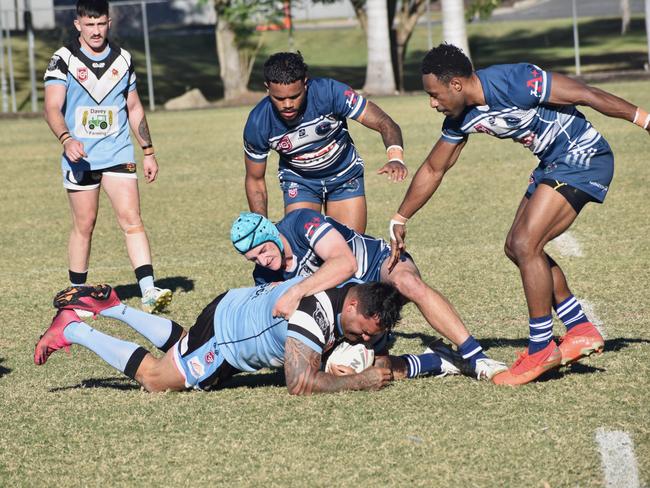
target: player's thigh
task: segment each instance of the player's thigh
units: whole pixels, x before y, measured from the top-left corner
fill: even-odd
[[[160,359],[156,359],[150,354],[145,357],[136,373],[136,380],[148,390],[154,392],[170,390],[178,391],[186,388],[185,383],[185,379],[179,370],[175,362],[173,353],[174,346]]]
[[[565,197],[549,185],[540,184],[522,210],[521,214],[511,229],[511,243],[513,247],[524,242],[527,247],[543,248],[545,244],[568,229],[578,214]]]
[[[140,201],[137,177],[134,173],[121,173],[108,171],[103,174],[102,181],[102,187],[110,201],[113,208],[118,219],[139,217],[140,213]]]
[[[67,190],[67,194],[72,215],[75,226],[80,227],[89,228],[93,227],[97,216],[99,203],[99,187],[85,190]]]
[[[301,209],[305,208],[313,210],[320,213],[321,211],[321,204],[319,201],[318,203],[314,202],[302,201],[304,202],[298,202],[292,203],[286,206],[285,207],[285,215],[289,213],[294,210]]]
[[[398,262],[390,272],[388,270],[388,260],[383,262],[381,272],[381,281],[387,283],[391,284],[397,288],[405,297],[409,298],[411,290],[414,293],[418,292],[422,286],[427,286],[422,280],[420,273],[411,256],[406,253],[402,253]]]
[[[325,214],[333,218],[343,224],[360,233],[365,233],[367,222],[367,208],[365,196],[360,196],[347,199],[334,201],[330,200],[326,201]]]

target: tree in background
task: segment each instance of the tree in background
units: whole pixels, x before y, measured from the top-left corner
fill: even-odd
[[[248,92],[248,83],[256,56],[262,45],[262,33],[257,31],[257,25],[280,23],[283,14],[282,5],[275,1],[269,0],[213,0],[217,21],[215,30],[216,44],[220,73],[224,88],[224,99],[229,100],[235,99]]]
[[[471,59],[465,25],[465,17],[464,4],[463,0],[441,0],[442,19],[443,29],[443,41],[454,45],[462,49],[467,56]]]
[[[389,95],[394,93],[396,89],[394,75],[392,67],[388,20],[388,14],[386,0],[367,0],[366,8],[367,24],[366,28],[367,44],[367,60],[366,80],[363,89],[366,93],[376,95]]]

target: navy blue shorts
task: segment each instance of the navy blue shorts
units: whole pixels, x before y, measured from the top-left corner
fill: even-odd
[[[315,179],[303,177],[288,169],[279,169],[278,176],[283,195],[285,207],[293,203],[308,202],[323,204],[328,201],[340,201],[365,195],[363,171],[363,162],[359,159],[351,168],[342,174],[323,179]]]

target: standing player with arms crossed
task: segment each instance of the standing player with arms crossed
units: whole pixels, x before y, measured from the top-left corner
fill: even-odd
[[[63,147],[62,165],[64,186],[67,192],[73,219],[73,225],[68,245],[69,277],[73,286],[86,284],[92,236],[98,210],[100,186],[104,189],[112,205],[119,224],[125,234],[127,251],[142,293],[142,307],[148,311],[158,311],[171,302],[172,291],[154,287],[154,275],[149,244],[140,213],[140,204],[134,153],[129,134],[129,124],[144,152],[143,171],[147,184],[155,181],[158,169],[151,138],[143,107],[136,90],[134,67],[129,53],[107,39],[110,27],[109,6],[107,0],[78,0],[76,8],[77,16],[73,23],[80,35],[71,44],[56,51],[49,63],[45,75],[45,118],[50,128]]]
[[[348,130],[346,118],[350,118],[380,133],[387,150],[388,162],[376,172],[387,175],[394,182],[402,182],[409,172],[404,164],[402,135],[399,126],[381,109],[342,83],[328,78],[307,79],[307,67],[300,53],[275,53],[264,63],[264,75],[268,95],[250,113],[244,131],[244,154],[246,169],[245,188],[250,210],[264,216],[268,215],[268,195],[265,181],[266,161],[271,149],[277,151],[280,157],[278,176],[284,199],[285,215],[297,208],[308,208],[331,216],[362,234],[366,229],[367,213],[364,186],[364,162],[357,152]]]
[[[528,189],[519,206],[505,243],[505,253],[519,268],[529,312],[529,346],[509,369],[493,378],[494,383],[516,385],[528,383],[548,370],[603,350],[605,340],[587,318],[580,304],[569,289],[565,275],[559,266],[544,250],[546,244],[567,230],[587,202],[603,203],[613,176],[614,157],[607,141],[575,107],[584,104],[605,115],[630,121],[648,130],[650,125],[650,115],[645,111],[612,94],[556,73],[547,72],[534,65],[524,63],[493,66],[476,71],[462,51],[453,45],[442,44],[428,52],[422,63],[423,86],[430,97],[430,106],[445,115],[441,137],[417,172],[397,213],[390,222],[392,245],[391,264],[395,264],[404,248],[405,224],[431,197],[439,186],[446,172],[456,163],[470,133],[486,133],[502,139],[512,139],[530,149],[541,161],[530,177]],[[568,329],[558,348],[552,333],[552,313],[553,309]]]

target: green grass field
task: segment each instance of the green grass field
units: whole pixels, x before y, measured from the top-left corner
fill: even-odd
[[[588,111],[588,116],[607,137],[617,156],[616,176],[605,206],[588,205],[570,232],[581,245],[583,257],[564,257],[552,246],[548,247],[567,272],[575,295],[590,302],[606,333],[606,352],[520,388],[500,388],[464,377],[400,381],[381,391],[291,398],[283,385],[282,374],[269,371],[238,377],[220,392],[148,394],[86,350],[75,346],[71,354],[55,353],[44,367],[33,366],[33,346],[53,316],[52,295],[67,284],[66,247],[70,218],[58,162],[60,148],[42,120],[0,120],[2,252],[0,363],[0,486],[203,486],[495,486],[568,487],[603,486],[605,482],[596,434],[600,428],[627,432],[633,441],[642,485],[650,482],[650,306],[648,182],[648,135],[633,125]],[[233,251],[227,235],[232,220],[245,206],[240,135],[248,109],[237,108],[148,115],[161,167],[159,182],[141,187],[143,213],[153,250],[158,282],[176,291],[168,316],[188,327],[209,300],[226,289],[250,284],[250,266]],[[527,314],[518,273],[502,253],[504,238],[535,161],[521,146],[476,135],[431,202],[410,222],[408,244],[426,280],[449,297],[492,357],[511,363],[527,339]],[[92,252],[90,281],[111,282],[130,305],[139,303],[122,236],[103,196]],[[373,173],[385,160],[379,136],[352,123],[353,134],[367,165],[366,185],[369,204],[369,233],[385,237],[387,224],[407,187],[388,183]],[[414,171],[438,136],[441,116],[429,109],[425,96],[376,100],[402,125],[410,168]],[[434,335],[411,304],[397,333],[396,353],[420,352]],[[605,88],[649,108],[647,83],[607,84]],[[153,347],[122,324],[98,318],[93,327]],[[271,217],[278,219],[282,211],[272,160],[270,164]]]

